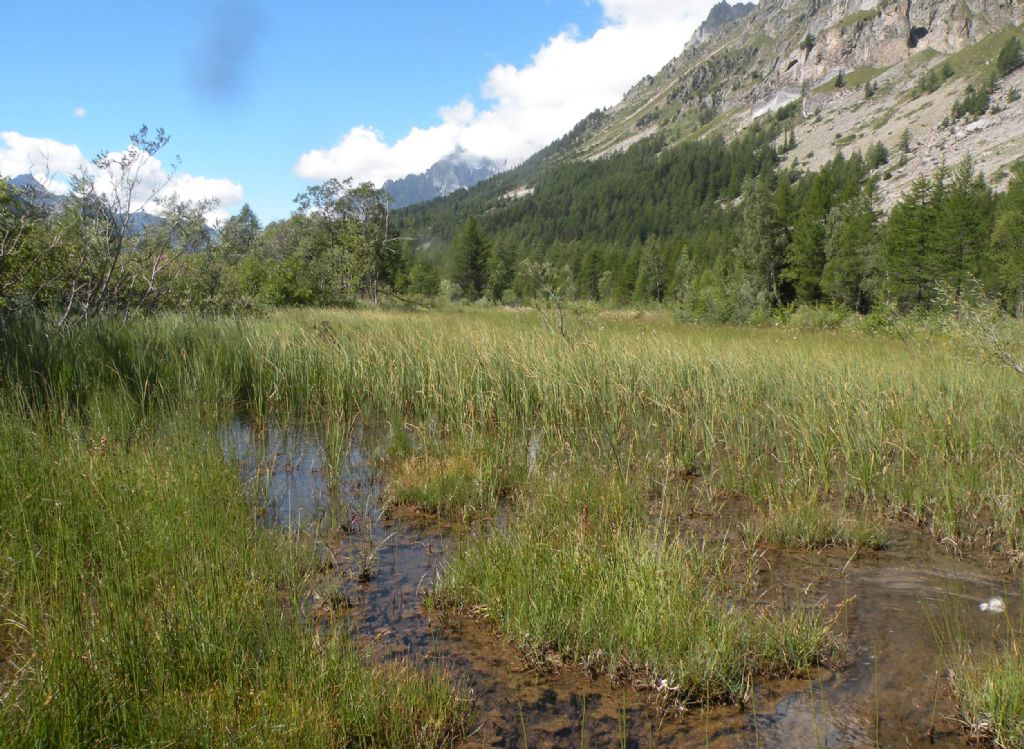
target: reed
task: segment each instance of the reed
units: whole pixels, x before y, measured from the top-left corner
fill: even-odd
[[[195,410],[152,428],[135,423],[137,401],[94,389],[85,400],[88,424],[51,414],[13,415],[10,401],[0,425],[0,672],[4,696],[0,704],[0,744],[11,747],[150,746],[446,746],[461,732],[469,710],[446,674],[418,672],[404,665],[377,666],[363,659],[343,632],[319,632],[302,619],[300,603],[313,553],[303,539],[264,528],[254,520],[256,507]]]
[[[568,450],[601,464],[615,465],[620,477],[641,477],[668,452],[679,465],[691,468],[715,493],[744,495],[762,507],[828,501],[879,515],[906,515],[963,545],[974,540],[1019,550],[1024,542],[1021,519],[1024,473],[1019,457],[1024,447],[1024,391],[1014,373],[953,355],[938,339],[922,344],[855,333],[794,332],[783,329],[722,329],[682,326],[665,317],[595,317],[570,341],[551,333],[536,314],[477,311],[428,313],[297,311],[250,319],[158,317],[125,324],[103,323],[56,336],[29,322],[0,331],[1,377],[28,402],[71,412],[88,412],[93,394],[115,390],[143,415],[171,409],[184,398],[199,398],[214,416],[241,406],[259,415],[359,416],[432,426],[440,433],[473,441],[483,435],[540,435],[548,449]]]
[[[57,334],[32,318],[0,326],[0,497],[3,683],[3,737],[16,744],[190,742],[204,730],[214,743],[313,744],[339,734],[365,745],[402,745],[420,723],[435,727],[435,744],[455,735],[466,713],[448,679],[366,665],[342,637],[313,641],[295,606],[302,584],[302,542],[275,537],[253,521],[254,508],[211,435],[241,409],[260,422],[298,418],[329,424],[392,423],[397,427],[386,466],[392,499],[475,524],[434,594],[438,605],[474,610],[526,649],[645,679],[686,701],[742,699],[750,677],[803,672],[833,657],[826,612],[799,604],[755,606],[748,597],[750,545],[678,525],[674,519],[743,501],[748,542],[786,546],[881,545],[885,519],[910,518],[960,545],[1024,551],[1024,389],[1014,373],[958,354],[941,336],[917,340],[859,333],[693,327],[660,315],[582,315],[560,336],[537,313],[472,310],[417,312],[303,310],[249,318],[160,316],[128,322],[101,321]],[[321,708],[339,702],[361,706],[350,711]]]

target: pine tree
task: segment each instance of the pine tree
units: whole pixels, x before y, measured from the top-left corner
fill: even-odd
[[[1013,175],[1004,194],[1000,200],[995,215],[991,243],[994,261],[997,267],[1001,286],[1000,291],[1009,304],[1013,306],[1018,317],[1024,316],[1024,161],[1017,161],[1012,168]]]
[[[892,299],[903,308],[923,303],[929,296],[927,287],[931,280],[925,269],[925,263],[934,241],[935,210],[932,202],[933,183],[923,177],[914,182],[908,194],[893,207],[887,224],[883,246],[883,273],[885,277],[885,289]]]
[[[935,238],[926,268],[933,279],[943,281],[959,291],[964,288],[969,278],[982,279],[992,286],[991,267],[987,257],[988,241],[991,234],[992,194],[982,177],[975,173],[973,162],[967,155],[953,171],[949,185],[942,190],[940,210],[936,212]]]
[[[515,271],[515,256],[505,243],[498,242],[493,244],[489,249],[486,267],[486,291],[491,300],[497,303],[501,302],[505,292],[511,286]]]
[[[798,301],[812,303],[821,300],[821,276],[825,262],[825,220],[830,206],[828,178],[824,171],[815,177],[809,194],[801,208],[794,226],[792,240],[787,253],[787,263],[786,276],[793,284]]]
[[[909,129],[905,128],[900,135],[899,146],[901,153],[908,154],[911,149],[911,137]]]
[[[616,275],[615,302],[622,304],[628,303],[633,298],[639,271],[640,260],[642,253],[642,247],[638,244],[633,244],[625,254],[624,262],[622,262]]]
[[[878,282],[875,264],[878,240],[878,216],[874,207],[875,191],[873,182],[869,182],[857,196],[834,209],[829,214],[825,246],[826,262],[822,275],[821,285],[824,294],[830,299],[862,313],[869,311]]]
[[[601,281],[604,271],[604,265],[601,251],[595,246],[591,245],[583,253],[580,264],[579,277],[579,292],[582,297],[596,301],[601,300]]]
[[[452,281],[458,285],[466,299],[473,301],[480,298],[484,290],[487,278],[487,269],[488,247],[475,219],[471,216],[466,221],[460,234],[455,238],[452,256],[453,268],[451,276]]]
[[[633,296],[634,301],[643,302],[647,301],[662,302],[666,297],[670,279],[667,248],[665,242],[659,238],[649,237],[642,247],[640,255],[638,273]]]
[[[889,159],[889,151],[881,141],[877,141],[869,147],[866,156],[866,165],[869,170],[873,170],[888,163]]]
[[[1021,43],[1019,37],[1013,36],[1004,44],[999,53],[997,59],[997,67],[1000,76],[1005,77],[1020,67],[1024,61],[1022,57]]]
[[[785,259],[785,235],[777,211],[776,203],[767,185],[767,176],[756,180],[748,180],[744,190],[738,240],[735,252],[739,266],[756,293],[769,301],[772,305],[779,306],[782,302],[780,289],[783,275]]]

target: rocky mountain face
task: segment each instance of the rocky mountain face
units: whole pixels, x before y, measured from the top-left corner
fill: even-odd
[[[657,74],[643,79],[576,142],[571,158],[594,159],[621,150],[642,139],[661,133],[669,143],[719,134],[729,139],[759,118],[797,101],[801,110],[794,127],[796,145],[789,157],[792,166],[813,169],[841,152],[849,153],[880,141],[891,151],[906,142],[905,129],[913,146],[890,168],[887,179],[893,186],[906,184],[906,177],[927,172],[938,153],[971,150],[979,168],[998,183],[1008,162],[1024,154],[1024,99],[1010,91],[1020,83],[1013,76],[998,82],[988,119],[1000,126],[976,125],[948,121],[952,104],[968,87],[986,80],[1001,46],[1024,22],[1024,3],[1005,0],[762,0],[755,6],[718,4],[681,53]],[[931,70],[943,70],[938,90],[922,91],[918,81]]]
[[[755,3],[747,3],[741,2],[733,5],[724,0],[713,6],[707,18],[699,27],[687,45],[688,48],[701,44],[720,28],[747,15],[757,7]]]
[[[1024,19],[1024,5],[998,0],[901,0],[876,4],[862,0],[840,0],[833,2],[792,3],[785,0],[765,0],[750,18],[747,33],[757,29],[770,36],[780,35],[780,43],[762,86],[798,85],[806,81],[817,82],[836,73],[839,69],[850,70],[869,65],[878,68],[899,64],[915,54],[927,50],[946,55],[953,54],[1011,25],[1019,25]],[[807,33],[813,36],[813,47],[800,46]],[[805,36],[798,38],[805,27]]]
[[[22,174],[9,179],[5,180],[10,187],[14,188],[14,192],[17,197],[39,208],[49,211],[53,211],[61,205],[62,199],[51,192],[31,174]]]
[[[460,189],[468,188],[502,171],[504,165],[492,160],[473,156],[460,149],[436,163],[423,173],[385,182],[384,189],[392,196],[392,207],[396,209],[450,194]]]

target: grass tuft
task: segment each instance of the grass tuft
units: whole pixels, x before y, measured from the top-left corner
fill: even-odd
[[[654,689],[679,705],[745,701],[752,678],[798,675],[832,659],[838,651],[824,610],[800,606],[791,609],[752,602],[752,568],[744,566],[737,550],[721,543],[706,543],[698,537],[668,535],[646,527],[641,504],[616,483],[591,479],[554,483],[532,497],[500,529],[465,540],[432,596],[435,606],[457,608],[483,617],[523,650],[540,661],[570,662]]]
[[[843,510],[815,502],[793,503],[781,509],[776,509],[758,519],[743,524],[743,533],[749,543],[780,547],[797,548],[854,547],[858,548],[881,549],[888,544],[888,536],[885,529],[879,522],[857,517]]]

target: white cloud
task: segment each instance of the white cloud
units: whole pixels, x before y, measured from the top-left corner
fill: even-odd
[[[68,190],[67,180],[71,176],[85,174],[93,178],[100,193],[112,194],[117,176],[98,169],[82,152],[78,147],[50,139],[27,136],[12,131],[0,132],[0,177],[13,177],[23,174],[31,174],[49,190],[57,194],[66,194]],[[156,157],[144,160],[138,174],[138,184],[134,192],[136,199],[130,209],[157,213],[161,210],[154,199],[159,196],[177,195],[181,199],[190,201],[217,200],[220,206],[206,214],[210,222],[229,215],[227,208],[241,204],[244,197],[243,187],[229,180],[197,176],[182,172],[169,173]],[[128,150],[108,153],[114,161],[126,154]]]
[[[81,119],[87,117],[87,112],[86,108],[82,106],[79,106],[74,109],[73,114],[74,118]]]
[[[692,21],[694,29],[706,17],[714,2],[693,2],[687,3],[670,0],[601,0],[601,5],[607,18],[618,22],[655,24],[666,22]]]
[[[474,155],[517,163],[568,131],[589,112],[616,103],[627,89],[645,75],[654,73],[680,52],[715,0],[681,3],[676,0],[601,0],[606,23],[589,38],[581,39],[573,27],[551,38],[524,68],[501,64],[492,69],[480,89],[489,106],[477,111],[469,100],[439,110],[440,123],[426,128],[417,127],[391,145],[373,127],[355,126],[332,148],[305,152],[295,165],[295,174],[304,178],[318,180],[335,177],[377,182],[422,171],[459,147]]]
[[[30,174],[53,193],[62,194],[67,193],[66,176],[73,174],[77,174],[88,161],[77,146],[64,144],[51,139],[25,136],[14,131],[0,132],[0,176],[12,177],[24,174]]]

